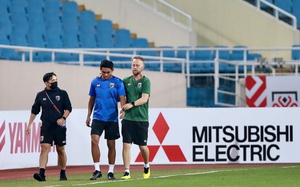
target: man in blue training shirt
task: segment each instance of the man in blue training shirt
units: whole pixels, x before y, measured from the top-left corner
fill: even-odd
[[[97,77],[92,80],[89,93],[90,96],[88,104],[88,112],[86,122],[86,124],[89,128],[91,125],[91,150],[94,163],[95,170],[90,180],[95,180],[103,176],[100,169],[100,152],[99,145],[100,137],[105,130],[105,134],[104,138],[107,139],[108,153],[109,168],[107,176],[109,180],[114,180],[114,167],[116,155],[115,142],[116,139],[120,138],[120,135],[118,121],[118,102],[122,103],[121,104],[121,108],[126,102],[125,97],[125,89],[123,83],[121,79],[112,75],[114,70],[113,66],[113,62],[106,60],[102,60],[100,66],[100,70],[101,74],[100,77]],[[90,126],[91,116],[93,110],[93,118],[92,123]],[[120,119],[122,119],[124,115],[123,111],[121,111]]]

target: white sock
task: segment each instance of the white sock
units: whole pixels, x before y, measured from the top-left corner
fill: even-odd
[[[125,171],[126,172],[130,173],[130,172],[129,168],[126,168]]]
[[[150,164],[149,166],[149,163],[145,164],[144,163],[144,168],[149,168]]]
[[[114,165],[111,165],[110,163],[108,173],[111,173],[109,172],[113,173],[114,171]]]
[[[94,165],[95,170],[101,171],[100,168],[100,162],[95,162]]]

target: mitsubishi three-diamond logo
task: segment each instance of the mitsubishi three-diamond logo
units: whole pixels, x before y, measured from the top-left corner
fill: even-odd
[[[151,163],[154,159],[159,149],[162,147],[164,151],[170,162],[185,162],[187,161],[179,145],[163,145],[163,141],[165,138],[170,128],[169,127],[162,114],[163,113],[160,113],[157,119],[152,128],[156,136],[159,141],[160,145],[148,145],[149,150],[150,154],[149,156],[149,160]],[[140,152],[135,161],[136,162],[143,162],[143,159],[141,154]]]

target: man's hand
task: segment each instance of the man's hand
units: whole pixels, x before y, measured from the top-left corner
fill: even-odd
[[[125,104],[122,108],[122,110],[126,111],[127,110],[128,110],[134,106],[130,103]]]
[[[123,119],[125,114],[125,111],[123,109],[120,111],[120,115],[119,119]]]
[[[87,117],[86,122],[86,126],[88,127],[92,127],[90,125],[90,121],[91,121],[90,117]]]
[[[25,132],[27,136],[28,135],[29,135],[31,131],[31,127],[32,126],[28,125]]]

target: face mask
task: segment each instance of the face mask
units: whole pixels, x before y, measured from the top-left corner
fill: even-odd
[[[53,84],[52,82],[50,87],[53,91],[53,89],[57,88],[57,82],[53,82]]]

